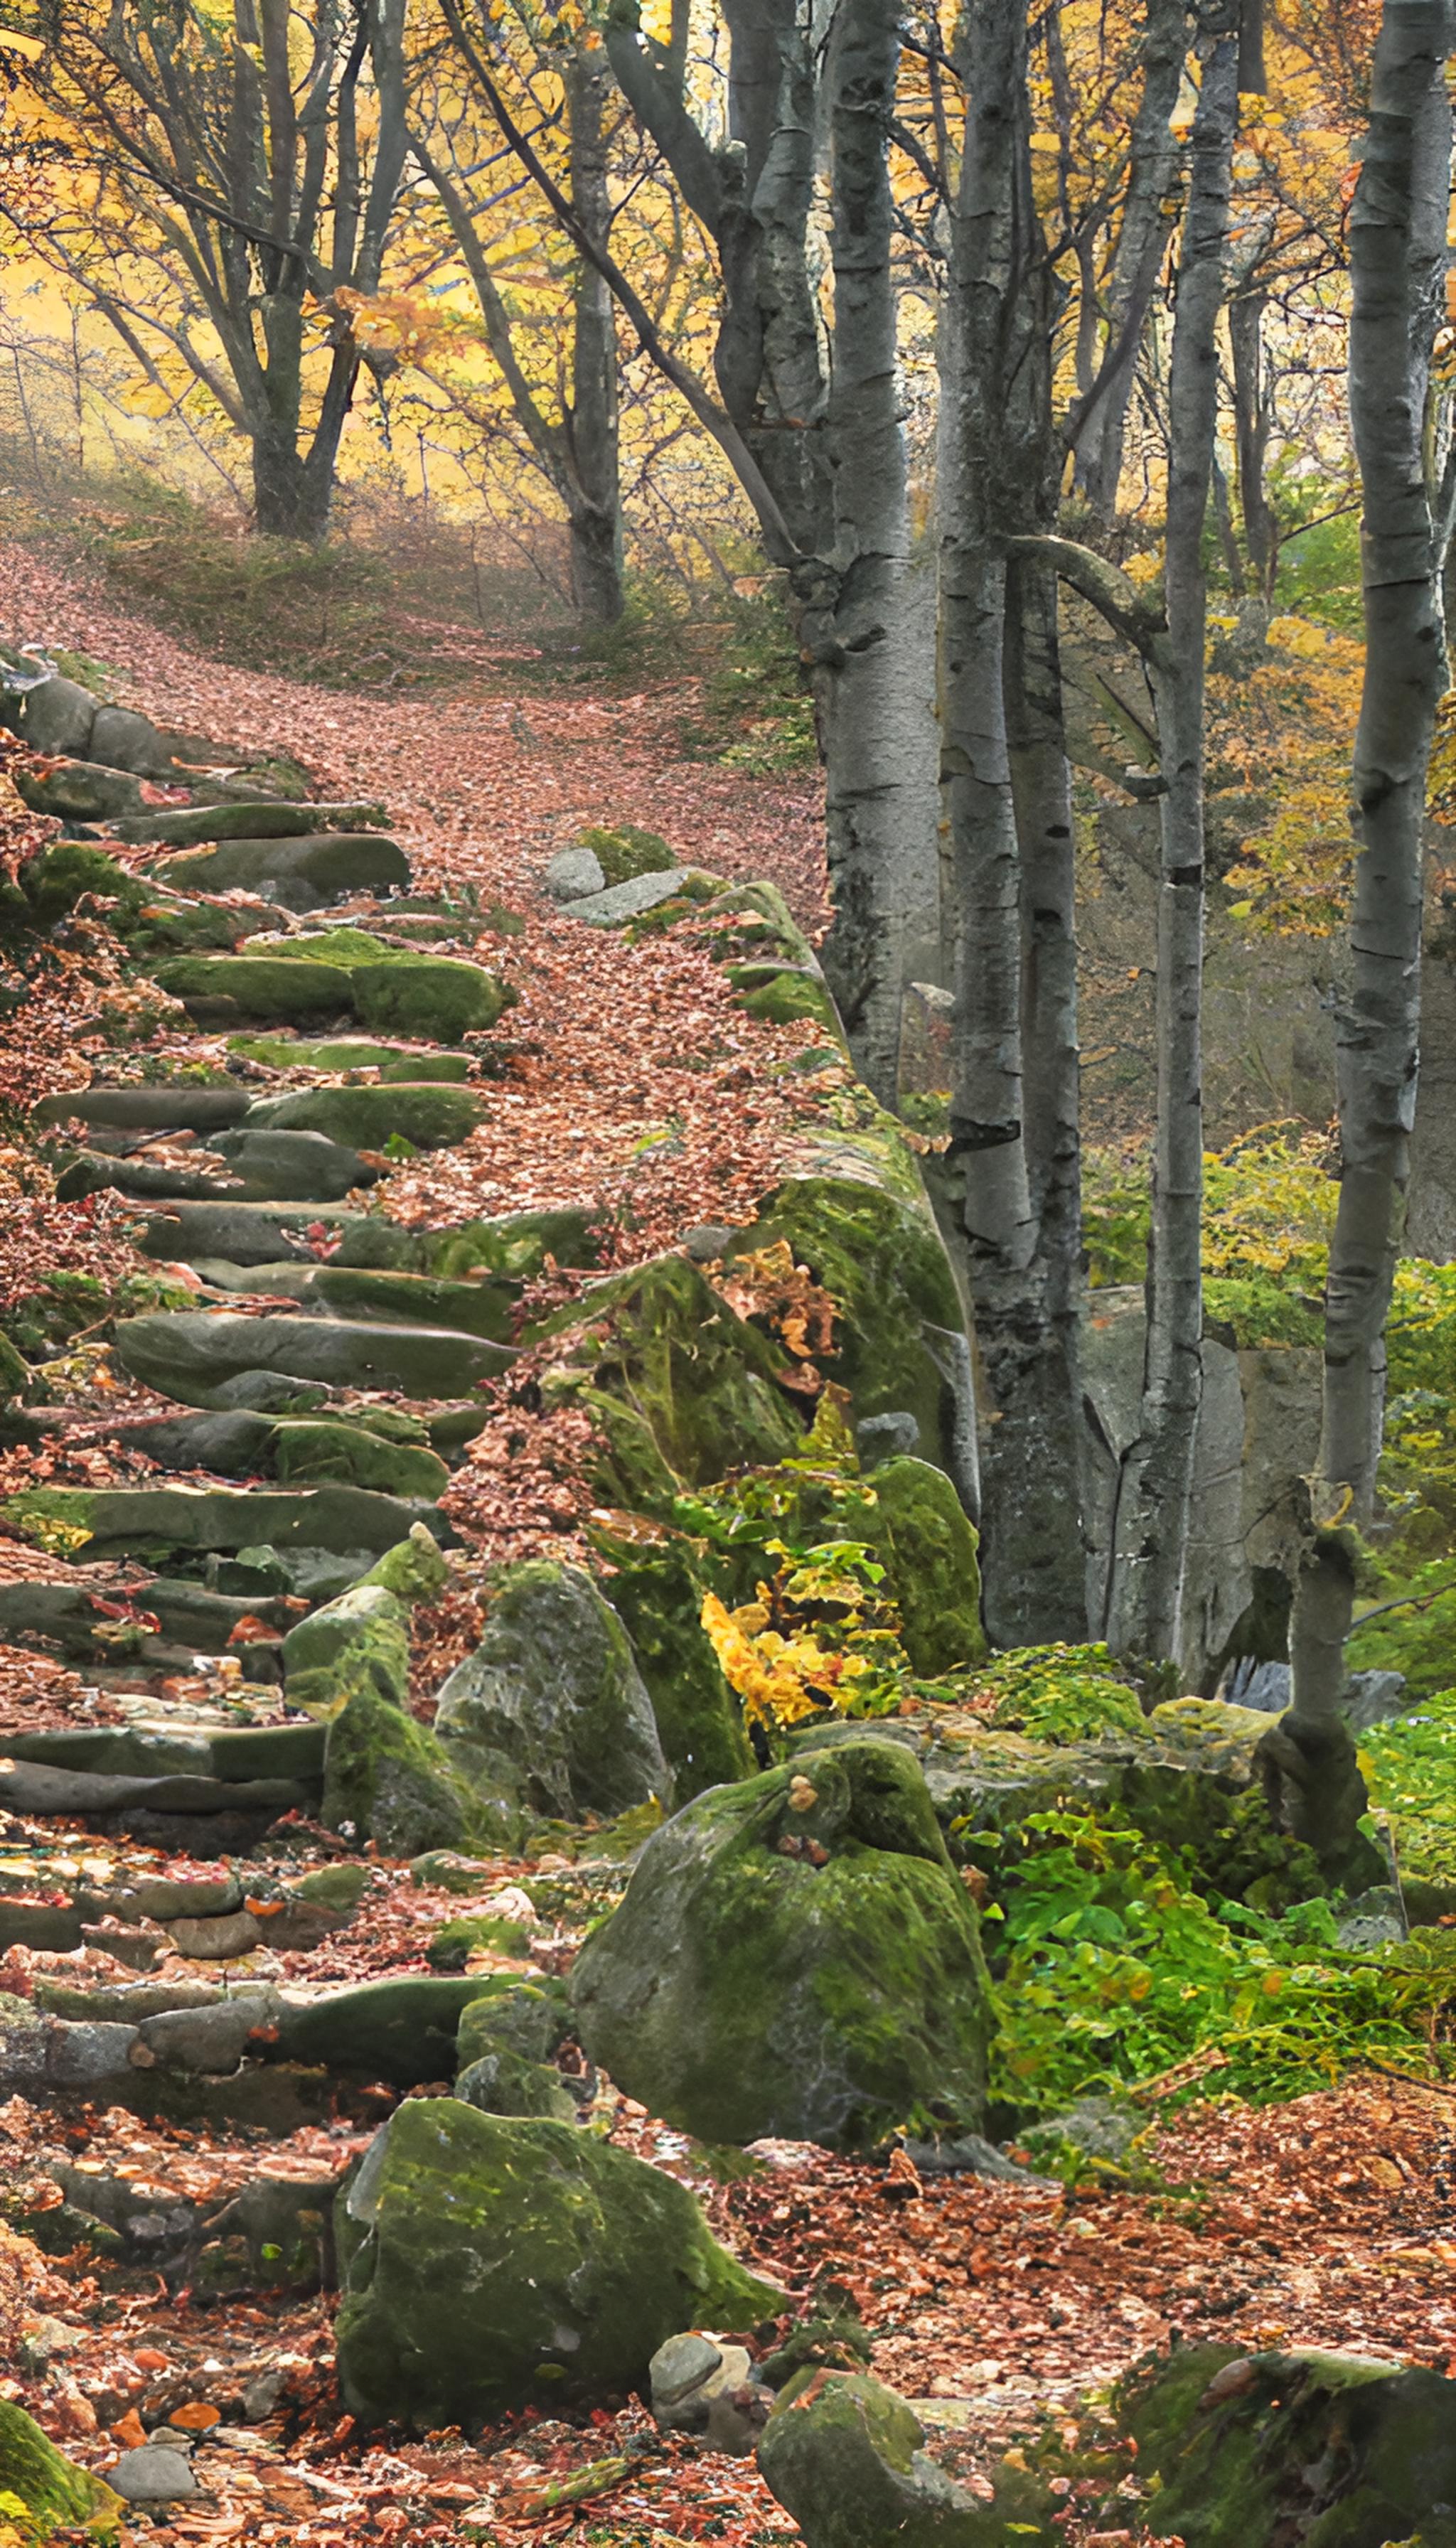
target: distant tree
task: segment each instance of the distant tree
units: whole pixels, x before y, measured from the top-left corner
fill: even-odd
[[[40,47],[18,78],[46,113],[50,184],[10,201],[10,228],[107,320],[165,406],[200,386],[251,447],[255,523],[262,532],[316,543],[327,529],[339,441],[362,364],[390,361],[358,340],[352,313],[378,293],[405,162],[404,64],[406,0],[240,0],[216,10],[196,0],[26,0],[16,18]]]

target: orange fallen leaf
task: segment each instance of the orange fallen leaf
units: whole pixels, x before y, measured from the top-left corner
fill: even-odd
[[[144,2446],[148,2436],[135,2406],[120,2419],[110,2427],[111,2437],[125,2448],[133,2448]]]
[[[217,2408],[206,2401],[194,2400],[176,2409],[168,2418],[170,2425],[183,2430],[198,2431],[210,2429],[221,2421],[221,2413]]]

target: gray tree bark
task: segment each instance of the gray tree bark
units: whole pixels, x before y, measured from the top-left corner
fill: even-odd
[[[1349,344],[1349,411],[1363,489],[1362,563],[1367,654],[1353,764],[1356,858],[1349,993],[1336,1018],[1341,1173],[1326,1288],[1321,1443],[1312,1494],[1313,1541],[1297,1587],[1292,1631],[1293,1706],[1265,1747],[1265,1769],[1290,1827],[1332,1861],[1349,1845],[1364,1796],[1350,1737],[1338,1714],[1355,1580],[1345,1525],[1367,1526],[1374,1502],[1385,1400],[1385,1328],[1401,1236],[1417,1080],[1424,801],[1427,760],[1444,668],[1437,556],[1424,462],[1432,341],[1442,319],[1452,127],[1444,70],[1453,36],[1449,0],[1386,0],[1376,50],[1369,134],[1349,223],[1352,305]]]
[[[1194,128],[1188,203],[1180,256],[1169,387],[1170,449],[1165,549],[1166,631],[1151,655],[1162,781],[1156,1011],[1158,1083],[1147,1292],[1147,1334],[1139,1436],[1125,1457],[1118,1501],[1107,1632],[1116,1652],[1148,1656],[1176,1655],[1195,1442],[1202,1390],[1202,1163],[1201,1023],[1204,898],[1204,673],[1207,607],[1202,548],[1214,457],[1218,404],[1218,325],[1225,290],[1232,150],[1237,121],[1237,54],[1232,39],[1224,38],[1206,64]]]
[[[912,591],[906,456],[892,262],[893,209],[887,153],[900,51],[898,0],[841,0],[827,65],[834,314],[826,435],[834,513],[831,553],[795,569],[805,648],[815,663],[826,774],[827,847],[834,916],[822,957],[862,1073],[887,1104],[896,1099],[903,986],[938,932],[938,809],[925,702],[935,672]]]
[[[951,1145],[943,1182],[964,1259],[988,1423],[982,1435],[982,1557],[987,1627],[1008,1644],[1086,1632],[1076,1490],[1078,1413],[1074,1386],[1080,1230],[1067,1246],[1067,1221],[1076,1217],[1076,1104],[1067,1038],[1076,1038],[1069,793],[1060,731],[1053,576],[1037,563],[1007,567],[1007,534],[1039,519],[1055,473],[1046,362],[1047,270],[1031,192],[1026,14],[990,0],[971,0],[962,20],[962,68],[969,104],[942,339],[941,502],[942,774],[956,999]],[[1026,1059],[1028,1024],[1038,1046],[1030,1076]]]
[[[1105,349],[1102,364],[1070,428],[1077,486],[1099,520],[1111,520],[1116,504],[1141,331],[1172,233],[1181,149],[1170,128],[1182,81],[1189,32],[1189,0],[1147,0],[1142,89],[1130,139],[1127,193],[1105,298]]]

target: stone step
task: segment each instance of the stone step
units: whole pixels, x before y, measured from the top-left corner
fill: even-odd
[[[243,839],[257,840],[308,836],[322,831],[383,830],[389,820],[386,810],[379,802],[308,803],[261,799],[234,801],[218,805],[153,810],[117,824],[115,837],[130,845],[153,843],[179,848]]]
[[[459,1082],[468,1078],[472,1064],[469,1054],[357,1038],[328,1038],[312,1041],[279,1035],[274,1037],[233,1037],[228,1049],[240,1057],[279,1071],[303,1068],[330,1075],[377,1069],[381,1079],[393,1082]]]
[[[55,1179],[57,1198],[65,1202],[107,1189],[146,1200],[329,1203],[376,1182],[384,1170],[318,1133],[245,1126],[207,1137],[208,1149],[226,1162],[223,1170],[176,1168],[143,1159],[115,1158],[96,1148],[73,1153]]]
[[[236,1314],[156,1313],[116,1322],[116,1351],[125,1368],[136,1379],[191,1407],[248,1405],[243,1397],[222,1398],[218,1393],[246,1374],[263,1373],[368,1391],[395,1391],[415,1399],[457,1399],[508,1368],[513,1356],[507,1348],[448,1329],[314,1316],[246,1318]]]
[[[298,1548],[350,1557],[363,1550],[375,1556],[402,1542],[419,1519],[441,1533],[443,1526],[431,1502],[410,1502],[343,1483],[299,1490],[209,1488],[176,1485],[101,1489],[44,1488],[13,1495],[0,1502],[0,1513],[22,1537],[45,1539],[58,1530],[80,1532],[88,1561],[153,1549],[226,1554],[265,1545],[282,1553]]]
[[[104,1727],[64,1726],[5,1738],[5,1755],[14,1761],[125,1779],[189,1776],[234,1785],[265,1779],[311,1784],[322,1780],[325,1727],[304,1721],[207,1732],[156,1726]],[[235,1886],[227,1901],[183,1902],[178,1911],[148,1911],[143,1916],[166,1919],[190,1912],[204,1916],[237,1908],[243,1896]],[[86,1906],[93,1917],[118,1904],[98,1904],[88,1893]]]
[[[72,1120],[125,1131],[192,1130],[202,1135],[225,1131],[242,1123],[253,1102],[250,1092],[235,1083],[214,1086],[180,1082],[163,1087],[141,1086],[105,1087],[96,1085],[44,1097],[32,1108],[29,1121],[40,1128]]]
[[[193,1263],[216,1257],[242,1267],[281,1262],[288,1253],[288,1239],[319,1221],[339,1241],[327,1262],[332,1266],[398,1271],[456,1281],[483,1268],[503,1281],[522,1282],[542,1271],[548,1253],[562,1266],[588,1268],[596,1262],[599,1240],[586,1210],[567,1210],[465,1222],[430,1230],[415,1229],[378,1213],[313,1212],[305,1207],[280,1204],[179,1199],[174,1210],[155,1215],[146,1228],[142,1246],[153,1256]]]
[[[507,992],[492,972],[472,962],[399,948],[359,930],[340,929],[315,936],[305,933],[285,943],[249,941],[235,955],[168,956],[154,968],[157,981],[209,1024],[297,1023],[353,1014],[366,1029],[457,1045],[465,1034],[494,1026],[507,1002]]]
[[[378,1150],[396,1136],[424,1150],[450,1146],[464,1140],[486,1117],[487,1107],[479,1093],[462,1087],[430,1083],[333,1084],[284,1092],[253,1101],[248,1111],[244,1130],[293,1130],[318,1134],[358,1149]]]
[[[300,1613],[287,1599],[269,1596],[231,1597],[195,1585],[152,1578],[130,1595],[134,1609],[157,1618],[159,1634],[129,1628],[127,1621],[108,1616],[104,1603],[116,1608],[119,1595],[92,1592],[83,1582],[0,1584],[0,1642],[11,1642],[28,1633],[58,1646],[63,1656],[95,1664],[127,1657],[144,1666],[164,1653],[233,1653],[256,1675],[257,1647],[234,1641],[234,1630],[249,1616],[281,1637]]]
[[[287,838],[230,838],[205,850],[175,851],[148,870],[160,885],[175,891],[215,893],[237,889],[259,893],[291,910],[312,910],[353,892],[390,892],[410,884],[410,863],[403,849],[384,833],[318,830]]]
[[[229,1295],[269,1295],[296,1300],[306,1312],[386,1323],[418,1323],[502,1343],[510,1342],[512,1314],[521,1286],[508,1278],[485,1277],[476,1282],[449,1283],[410,1273],[353,1268],[293,1258],[246,1268],[217,1260],[193,1259],[196,1269],[212,1289]]]
[[[117,1775],[22,1763],[9,1754],[0,1764],[0,1808],[19,1815],[67,1818],[130,1815],[143,1805],[152,1814],[186,1817],[215,1815],[224,1812],[251,1817],[263,1814],[270,1820],[290,1810],[309,1810],[318,1805],[319,1784],[289,1779],[222,1780],[199,1774]]]
[[[274,1477],[289,1487],[338,1481],[413,1499],[433,1501],[450,1481],[446,1463],[426,1445],[422,1424],[416,1437],[403,1425],[398,1431],[326,1410],[281,1417],[244,1410],[209,1411],[117,1427],[114,1437],[124,1448],[136,1447],[168,1469],[204,1469],[221,1476]],[[298,1270],[291,1265],[280,1270],[291,1275]]]

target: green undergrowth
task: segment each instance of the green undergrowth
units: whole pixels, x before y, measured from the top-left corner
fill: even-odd
[[[1411,1713],[1369,1729],[1361,1739],[1360,1759],[1375,1819],[1389,1830],[1403,1878],[1456,1889],[1456,1686],[1437,1692]]]
[[[1397,1266],[1387,1333],[1389,1372],[1378,1519],[1361,1554],[1356,1626],[1347,1652],[1351,1671],[1397,1670],[1422,1697],[1449,1684],[1456,1640],[1456,1266],[1404,1257]],[[1322,1342],[1322,1293],[1338,1192],[1325,1136],[1296,1122],[1263,1127],[1207,1160],[1204,1263],[1206,1316],[1240,1347],[1300,1346],[1318,1349]],[[1093,1287],[1142,1282],[1148,1227],[1147,1162],[1115,1151],[1090,1151],[1086,1161],[1084,1232]]]
[[[1434,1929],[1359,1954],[1340,1951],[1331,1906],[1320,1896],[1297,1903],[1280,1916],[1196,1891],[1180,1860],[1111,1817],[1059,1811],[1034,1816],[1022,1827],[1015,1871],[986,1915],[1002,2022],[992,2054],[992,2093],[1023,2117],[1053,2113],[1082,2097],[1158,2086],[1160,2105],[1217,2093],[1263,2105],[1326,2086],[1348,2069],[1372,2061],[1417,2077],[1446,2077],[1456,2070],[1456,2054],[1441,2031],[1456,1990],[1456,1936]]]

